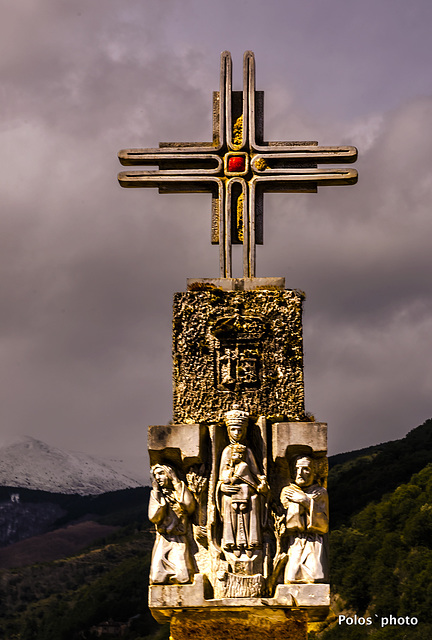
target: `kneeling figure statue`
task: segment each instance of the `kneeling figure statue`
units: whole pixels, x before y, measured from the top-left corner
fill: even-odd
[[[195,510],[195,501],[192,494],[183,481],[179,480],[173,468],[165,464],[157,464],[152,467],[154,480],[149,503],[149,518],[156,526],[156,540],[153,548],[150,572],[150,584],[181,584],[190,582],[194,572],[193,565],[187,539],[188,527],[188,516]]]
[[[288,557],[285,570],[284,583],[303,583],[324,582],[328,580],[328,547],[327,543],[328,521],[328,495],[326,489],[315,482],[316,468],[316,462],[311,456],[299,456],[294,459],[295,467],[295,481],[282,489],[280,499],[282,504],[286,510],[286,531],[289,535]]]

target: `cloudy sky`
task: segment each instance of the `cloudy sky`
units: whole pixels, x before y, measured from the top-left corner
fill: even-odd
[[[274,194],[265,196],[265,245],[257,250],[258,276],[286,276],[286,286],[307,291],[304,316],[306,409],[329,424],[331,454],[401,437],[432,415],[432,90],[430,34],[432,15],[431,0],[265,0],[38,0],[1,1],[1,99],[0,357],[0,441],[24,433],[63,448],[102,454],[136,455],[144,451],[147,424],[165,424],[171,417],[171,308],[173,292],[185,290],[186,278],[218,275],[218,249],[210,245],[210,195],[198,194],[160,196],[156,190],[124,190],[117,184],[117,150],[129,147],[156,147],[160,141],[191,141],[211,139],[211,92],[218,89],[220,51],[232,51],[235,89],[241,89],[242,52],[251,48],[256,56],[257,88],[266,92],[265,137],[274,140],[316,140],[323,145],[353,144],[359,148],[358,186],[320,188],[318,194]]]

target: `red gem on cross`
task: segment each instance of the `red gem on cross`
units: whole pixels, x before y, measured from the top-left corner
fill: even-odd
[[[246,164],[244,156],[230,156],[228,159],[228,167],[227,167],[229,172],[241,172],[245,171]]]

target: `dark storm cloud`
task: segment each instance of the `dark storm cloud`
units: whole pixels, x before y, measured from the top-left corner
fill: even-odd
[[[359,445],[400,436],[430,415],[431,369],[429,362],[432,345],[432,287],[430,277],[430,239],[432,232],[430,209],[432,186],[430,171],[432,152],[423,135],[432,126],[432,99],[423,98],[412,102],[386,115],[372,145],[359,162],[360,179],[352,198],[343,189],[332,195],[322,189],[316,207],[304,212],[304,219],[292,221],[291,232],[301,237],[299,245],[293,244],[292,264],[302,264],[302,287],[307,291],[305,335],[307,389],[310,409],[334,423],[332,446],[344,449],[352,448],[353,439]],[[301,248],[306,248],[307,259],[302,258]]]
[[[218,88],[219,51],[232,49],[236,82],[239,87],[242,51],[250,47],[257,53],[257,88],[266,90],[266,132],[270,139],[316,139],[322,144],[358,144],[360,180],[356,187],[321,188],[317,195],[270,195],[265,200],[265,246],[258,250],[259,275],[286,275],[287,286],[306,290],[305,333],[307,409],[330,423],[332,452],[397,437],[432,413],[430,249],[431,154],[428,136],[432,126],[432,101],[422,35],[431,10],[427,2],[410,3],[410,15],[399,3],[359,3],[349,12],[343,2],[267,2],[264,16],[259,2],[141,2],[130,0],[63,3],[46,0],[37,4],[25,1],[9,6],[2,24],[2,190],[0,285],[2,304],[0,327],[2,433],[23,432],[60,446],[103,453],[134,452],[145,445],[146,424],[167,422],[171,417],[171,304],[173,291],[184,289],[186,277],[217,275],[217,248],[210,246],[210,198],[202,194],[161,196],[150,190],[121,190],[116,181],[118,149],[130,146],[156,146],[160,140],[209,140],[211,136],[211,91]],[[385,78],[391,79],[389,92],[377,91]],[[403,13],[383,11],[397,4]]]

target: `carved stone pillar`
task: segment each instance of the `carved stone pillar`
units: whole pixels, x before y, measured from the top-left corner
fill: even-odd
[[[263,193],[315,193],[318,186],[356,184],[357,172],[351,169],[319,168],[319,163],[355,162],[358,151],[353,147],[320,147],[316,141],[265,141],[263,137],[263,93],[255,89],[255,64],[253,52],[246,50],[243,61],[243,91],[232,91],[232,58],[227,50],[221,54],[220,87],[213,95],[213,133],[211,142],[183,143],[160,143],[158,149],[123,149],[118,156],[123,165],[158,165],[158,170],[121,171],[118,179],[123,187],[159,188],[160,193],[207,192],[212,194],[211,239],[219,248],[220,278],[188,280],[188,292],[176,294],[174,301],[173,350],[174,413],[172,426],[150,427],[149,446],[154,482],[150,503],[150,518],[156,528],[149,595],[150,609],[157,620],[171,620],[172,640],[249,638],[304,640],[308,623],[325,618],[329,605],[327,546],[328,514],[326,444],[326,424],[307,421],[304,409],[302,326],[302,291],[285,290],[284,278],[256,278],[256,244],[263,244]],[[243,244],[243,278],[232,278],[232,248],[236,244]]]
[[[327,549],[328,506],[326,489],[327,465],[327,425],[305,420],[302,354],[302,293],[282,290],[283,279],[248,290],[221,288],[223,281],[189,282],[190,291],[175,295],[173,339],[175,424],[149,427],[149,453],[155,479],[152,495],[157,509],[157,538],[152,564],[156,565],[149,591],[149,605],[154,616],[160,623],[170,619],[172,639],[227,637],[248,638],[259,633],[262,638],[306,639],[308,625],[326,617],[329,605]]]

